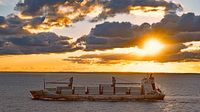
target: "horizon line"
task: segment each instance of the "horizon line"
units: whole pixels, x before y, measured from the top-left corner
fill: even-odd
[[[195,73],[189,72],[182,73],[176,72],[102,72],[98,71],[96,72],[90,71],[92,72],[88,71],[89,72],[74,71],[69,72],[65,71],[57,71],[53,72],[49,71],[0,71],[0,73],[75,73],[86,74],[84,73],[92,74],[97,73],[95,74],[109,73],[114,74],[112,73],[125,74],[150,74],[148,73],[157,74],[200,74],[200,73],[196,72]]]

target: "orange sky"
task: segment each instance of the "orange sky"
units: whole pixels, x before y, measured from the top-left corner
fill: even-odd
[[[191,61],[183,62],[157,62],[151,61],[129,60],[120,60],[116,63],[97,63],[96,60],[102,60],[100,59],[91,58],[88,63],[80,63],[71,61],[65,59],[70,59],[70,57],[77,57],[90,54],[94,55],[99,54],[99,55],[106,54],[120,54],[118,53],[125,54],[136,55],[136,57],[140,59],[141,57],[150,56],[161,58],[161,55],[167,47],[166,42],[154,39],[153,41],[149,40],[145,40],[143,48],[136,46],[128,48],[121,48],[109,49],[102,51],[78,51],[62,53],[38,54],[16,55],[0,55],[0,71],[17,71],[40,72],[153,72],[188,73],[200,73],[200,62]],[[75,40],[83,35],[87,35],[96,24],[100,24],[106,21],[113,22],[115,21],[120,22],[128,22],[139,25],[146,22],[150,24],[158,22],[164,17],[165,13],[165,7],[145,7],[139,6],[129,7],[130,14],[118,14],[114,17],[110,17],[103,21],[99,21],[95,23],[87,22],[92,18],[98,16],[103,10],[101,5],[96,4],[84,12],[90,12],[86,15],[86,20],[82,21],[73,24],[70,22],[85,11],[81,11],[85,8],[82,8],[76,13],[72,15],[67,15],[67,17],[63,17],[62,19],[58,19],[56,27],[52,25],[51,21],[51,17],[45,19],[44,24],[39,25],[37,28],[27,25],[22,28],[32,33],[45,32],[53,32],[59,35],[63,35],[71,37]],[[194,51],[198,51],[200,48],[200,41],[193,45],[195,46],[190,46],[191,42],[187,45],[191,47],[186,48],[188,49],[184,49],[180,52]],[[63,7],[59,8],[58,13],[65,15],[65,11],[70,9]],[[24,16],[18,11],[18,16],[23,19],[33,18],[30,16]],[[187,1],[181,0],[176,0],[185,3]],[[66,27],[66,25],[72,25],[70,27]],[[71,19],[69,21],[65,18]]]
[[[16,55],[4,56],[0,56],[0,71],[19,71],[40,72],[170,72],[170,73],[174,72],[179,73],[200,73],[200,66],[199,62],[175,62],[161,63],[157,63],[152,61],[148,62],[142,61],[134,61],[126,63],[114,64],[98,64],[94,63],[86,64],[73,63],[68,61],[63,61],[64,58],[65,60],[68,56],[79,55],[84,53],[80,51],[77,51],[73,53],[53,54],[44,54],[24,55]]]

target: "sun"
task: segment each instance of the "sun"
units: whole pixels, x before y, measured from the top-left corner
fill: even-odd
[[[157,54],[164,48],[164,44],[160,41],[156,39],[150,39],[146,41],[143,46],[143,52],[147,55],[153,55]]]

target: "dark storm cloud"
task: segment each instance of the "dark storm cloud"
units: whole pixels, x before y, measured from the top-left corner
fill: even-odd
[[[73,43],[71,43],[69,42],[71,38],[67,37],[59,36],[53,33],[41,33],[37,34],[33,34],[17,36],[15,35],[8,36],[6,37],[0,36],[0,40],[1,44],[0,49],[0,54],[30,54],[47,53],[53,53],[66,52],[70,52],[75,50],[78,49],[74,47]]]

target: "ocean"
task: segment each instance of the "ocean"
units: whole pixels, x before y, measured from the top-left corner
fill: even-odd
[[[111,81],[111,77],[114,76],[122,81],[139,82],[146,74],[140,74],[130,73],[126,74],[118,73],[70,73],[0,73],[0,112],[200,112],[200,74],[154,74],[157,83],[160,88],[167,95],[163,101],[145,101],[123,102],[100,102],[78,101],[46,101],[32,100],[29,91],[32,90],[43,89],[43,79],[50,80],[57,80],[72,76],[74,77],[74,81],[75,85],[93,85],[101,83],[108,83]]]

